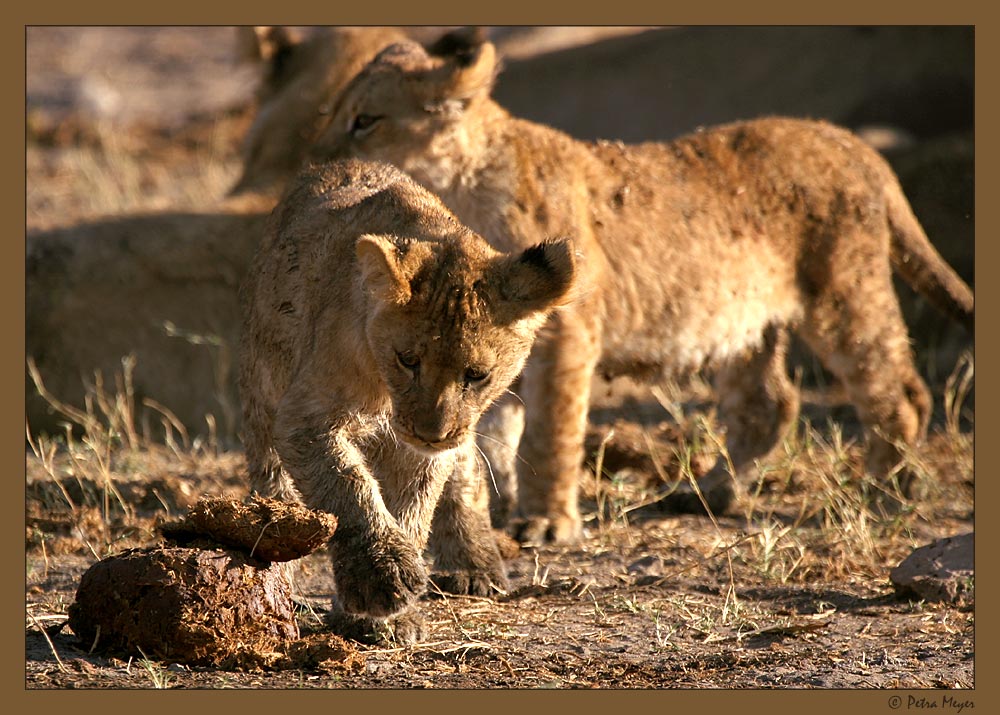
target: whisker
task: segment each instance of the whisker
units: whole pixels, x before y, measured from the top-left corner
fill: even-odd
[[[472,430],[473,434],[479,437],[481,437],[504,447],[512,453],[516,459],[530,469],[533,475],[538,476],[532,465],[519,454],[516,449],[503,441],[489,435]]]
[[[476,431],[477,430],[472,430],[472,433],[478,437],[481,437],[504,447],[510,451],[516,453],[516,448],[512,447],[504,441],[490,435]]]
[[[525,403],[519,395],[508,388],[505,392],[515,398],[522,406],[526,407]]]
[[[488,458],[481,448],[473,440],[472,443],[483,458],[483,460],[486,464],[490,477],[492,483],[495,491],[498,496],[500,495],[500,491],[496,482],[492,467]]]

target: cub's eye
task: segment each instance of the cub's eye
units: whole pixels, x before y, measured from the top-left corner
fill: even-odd
[[[368,133],[383,117],[365,114],[358,114],[352,122],[349,130],[352,135],[359,137]]]
[[[490,372],[484,368],[470,367],[465,370],[464,379],[467,384],[472,384],[484,382],[489,376]]]
[[[398,352],[397,350],[396,358],[399,365],[405,370],[413,372],[420,366],[420,358],[410,351]]]

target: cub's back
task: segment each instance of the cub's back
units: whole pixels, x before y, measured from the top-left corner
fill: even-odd
[[[814,203],[831,198],[834,193],[853,190],[878,192],[892,175],[886,163],[876,151],[850,132],[825,122],[778,117],[770,117],[722,125],[683,136],[670,142],[627,145],[619,142],[597,142],[587,145],[599,161],[599,174],[589,177],[591,184],[615,193],[625,182],[657,203],[677,205],[678,199],[698,189],[725,193],[726,203],[736,202],[748,192],[754,192],[757,200],[764,194],[780,195],[788,190],[804,191]],[[623,202],[620,195],[612,193],[619,208]]]
[[[758,327],[772,320],[794,321],[801,312],[798,272],[802,255],[830,253],[822,243],[837,236],[811,227],[837,222],[839,213],[885,225],[886,190],[895,180],[883,159],[853,134],[824,122],[779,118],[767,118],[725,125],[663,143],[628,145],[603,141],[588,145],[599,166],[589,180],[594,236],[608,265],[605,296],[606,340],[610,353],[625,355],[638,350],[638,360],[659,360],[659,354],[647,356],[637,344],[636,335],[655,335],[654,346],[668,345],[666,352],[685,364],[700,364],[709,356],[724,356],[742,349],[759,334]]]

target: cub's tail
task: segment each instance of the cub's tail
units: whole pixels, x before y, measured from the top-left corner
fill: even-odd
[[[974,324],[974,295],[971,289],[945,261],[930,242],[897,184],[886,192],[888,205],[888,217],[892,236],[891,243],[891,258],[893,267],[904,280],[939,310],[961,324],[972,336]]]

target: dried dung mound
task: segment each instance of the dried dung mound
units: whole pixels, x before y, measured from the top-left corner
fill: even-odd
[[[299,638],[290,588],[281,566],[265,564],[239,551],[162,547],[130,550],[95,563],[83,576],[69,611],[69,625],[86,647],[197,665],[231,668],[261,665],[263,655],[276,651],[287,641]]]
[[[332,515],[270,499],[254,497],[246,502],[228,498],[202,498],[184,519],[161,527],[166,538],[179,544],[126,551],[94,564],[82,578],[69,613],[69,624],[85,647],[221,669],[352,668],[359,659],[357,651],[339,637],[320,633],[300,640],[290,586],[283,567],[276,563],[304,556],[329,541],[338,523]]]
[[[239,549],[261,560],[272,562],[293,560],[309,554],[325,544],[334,533],[337,523],[336,517],[328,513],[312,510],[300,505],[253,495],[247,502],[229,498],[202,498],[190,511],[185,520],[175,524],[164,525],[162,531],[166,537],[179,542],[189,541],[196,537],[207,537],[223,545]]]

